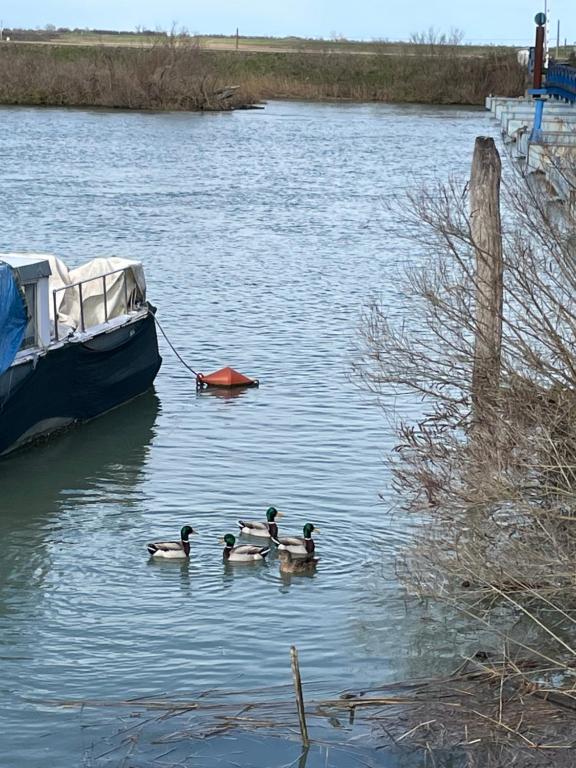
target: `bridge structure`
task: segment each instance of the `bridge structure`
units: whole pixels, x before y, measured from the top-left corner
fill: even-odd
[[[542,140],[545,108],[548,103],[557,103],[571,105],[576,105],[576,68],[565,64],[551,63],[545,74],[543,83],[536,87],[529,89],[528,94],[534,99],[535,111],[531,140]]]
[[[491,96],[486,99],[486,106],[500,124],[504,140],[511,154],[528,174],[544,176],[548,186],[559,201],[568,203],[572,212],[576,214],[576,68],[567,63],[550,61],[548,68],[544,68],[544,25],[546,21],[544,14],[537,14],[536,44],[531,57],[532,65],[533,85],[522,98],[497,97]]]
[[[560,63],[551,63],[546,73],[544,87],[542,90],[546,96],[568,103],[576,103],[576,67]]]

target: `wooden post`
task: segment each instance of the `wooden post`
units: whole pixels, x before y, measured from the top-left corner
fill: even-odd
[[[298,768],[306,768],[308,755],[309,753],[309,747],[307,744],[303,749],[298,762]]]
[[[237,52],[239,49],[239,29],[237,26],[235,40],[236,45],[235,46]]]
[[[291,646],[290,650],[291,664],[295,690],[297,706],[302,741],[305,747],[308,747],[309,741],[307,727],[305,716],[304,704],[301,679],[300,675],[297,650],[295,646]]]
[[[501,363],[503,294],[503,263],[500,203],[501,161],[493,139],[488,137],[476,137],[470,184],[471,230],[476,253],[476,272],[475,279],[476,301],[476,321],[472,386],[472,393],[475,424],[485,423],[491,408],[495,403],[499,386]]]

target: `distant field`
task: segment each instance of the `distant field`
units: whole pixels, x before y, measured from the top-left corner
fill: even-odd
[[[440,47],[448,49],[460,56],[480,56],[511,51],[510,47],[496,46],[458,45],[417,44],[406,42],[392,42],[375,40],[370,42],[338,39],[331,40],[290,37],[281,38],[261,37],[225,36],[209,36],[200,35],[181,38],[188,43],[192,42],[206,50],[232,51],[237,49],[244,52],[341,53],[365,55],[421,55],[429,51],[435,51]],[[166,41],[169,37],[165,34],[88,32],[80,31],[51,33],[31,31],[15,31],[11,39],[20,42],[68,45],[98,46],[149,47]],[[11,31],[7,30],[8,37]]]

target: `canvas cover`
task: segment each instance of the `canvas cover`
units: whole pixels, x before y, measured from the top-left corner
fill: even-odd
[[[50,295],[54,289],[65,288],[56,294],[56,307],[58,324],[73,329],[81,329],[80,289],[76,284],[82,282],[82,297],[85,329],[98,325],[113,318],[126,314],[129,308],[134,309],[137,304],[145,302],[146,286],[142,265],[138,262],[117,257],[107,258],[97,258],[75,269],[69,270],[65,263],[53,256],[49,257],[52,274],[50,278]],[[51,318],[53,322],[54,307],[51,301]],[[126,269],[126,286],[123,272],[115,272]],[[104,286],[103,275],[107,275]],[[106,291],[106,302],[104,298],[104,287]],[[128,308],[126,302],[128,296]]]
[[[22,343],[28,321],[27,311],[24,298],[18,284],[12,269],[7,263],[0,261],[0,375],[10,367]]]

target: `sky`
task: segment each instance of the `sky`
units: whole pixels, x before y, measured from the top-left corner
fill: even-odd
[[[67,27],[133,30],[138,27],[168,30],[175,25],[196,34],[233,34],[238,26],[241,35],[323,37],[341,36],[352,39],[407,40],[411,34],[425,31],[431,27],[444,33],[455,27],[465,34],[465,42],[530,44],[534,35],[534,14],[544,9],[544,0],[392,0],[234,0],[88,0],[22,0],[0,5],[0,19],[5,27],[37,28],[50,24]],[[570,44],[576,42],[576,0],[547,0],[550,20],[550,37],[556,39],[556,21],[561,20],[561,38],[566,37]]]

